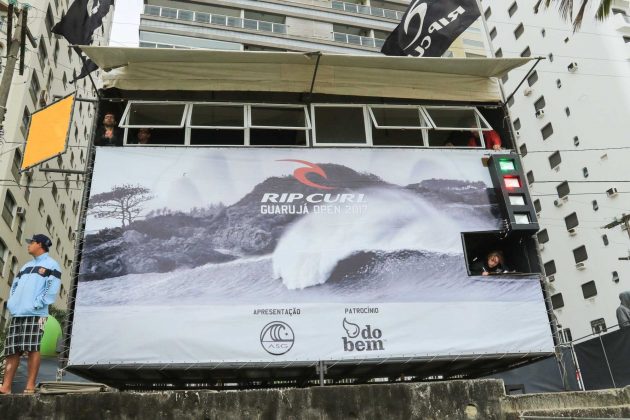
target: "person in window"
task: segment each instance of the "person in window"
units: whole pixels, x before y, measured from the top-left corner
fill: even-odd
[[[477,258],[474,260],[471,266],[471,275],[481,275],[485,276],[505,273],[509,271],[505,263],[503,253],[498,250],[494,250],[489,252],[484,260]]]
[[[483,133],[486,149],[497,150],[502,150],[502,142],[500,137],[498,133],[494,130],[490,130],[488,131],[484,131]],[[469,137],[467,145],[471,147],[480,147],[481,143],[479,131],[475,130],[471,130],[469,133]]]
[[[117,127],[117,121],[114,113],[108,111],[104,116],[102,126],[97,131],[95,139],[95,146],[122,146],[123,140],[123,131]]]
[[[145,145],[151,143],[151,140],[152,132],[150,128],[140,128],[137,133],[136,135],[136,139],[132,141],[128,141],[128,143],[133,144]]]
[[[616,313],[618,324],[620,328],[630,328],[630,291],[626,291],[619,294],[620,305],[617,309]]]

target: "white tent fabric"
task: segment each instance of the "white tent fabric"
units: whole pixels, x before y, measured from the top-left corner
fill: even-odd
[[[253,52],[104,47],[84,46],[83,50],[97,65],[108,72],[103,75],[105,89],[137,90],[230,91],[309,92],[318,93],[328,94],[451,101],[494,102],[501,100],[497,77],[532,60],[527,58],[475,59],[397,57],[346,55],[311,53]],[[314,85],[313,76],[317,67]]]

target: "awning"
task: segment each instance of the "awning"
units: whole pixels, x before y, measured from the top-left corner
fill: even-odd
[[[81,48],[98,66],[107,71],[103,77],[105,89],[112,88],[130,90],[229,91],[310,92],[319,53],[258,52],[104,47],[85,46]],[[479,58],[471,59],[398,57],[330,54],[321,53],[312,93],[360,96],[455,101],[492,102],[501,100],[497,78],[533,59],[528,58]]]

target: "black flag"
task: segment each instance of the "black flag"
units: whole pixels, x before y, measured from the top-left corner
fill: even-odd
[[[105,16],[109,13],[110,7],[114,5],[114,0],[75,0],[69,8],[66,14],[52,29],[53,33],[63,36],[72,45],[90,45],[93,41],[93,35],[96,29],[102,26]],[[74,49],[80,57],[83,63],[83,67],[81,72],[73,82],[86,76],[99,67],[89,59],[83,56],[79,49]]]
[[[52,29],[53,33],[63,36],[70,44],[77,45],[88,45],[92,43],[94,31],[102,25],[104,17],[109,13],[110,7],[114,5],[114,0],[75,0],[69,8],[65,16]],[[90,2],[92,6],[88,8]]]
[[[381,50],[384,55],[403,56],[439,57],[447,50],[454,40],[470,26],[480,15],[480,11],[475,0],[412,0],[400,23],[388,37]]]

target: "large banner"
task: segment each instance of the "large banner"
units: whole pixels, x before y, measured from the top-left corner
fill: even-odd
[[[148,363],[308,362],[322,360],[354,360],[542,352],[554,351],[539,280],[535,276],[489,277],[467,275],[461,232],[497,230],[501,224],[488,171],[481,163],[482,150],[248,148],[98,148],[96,156],[72,333],[70,365],[102,365]]]

